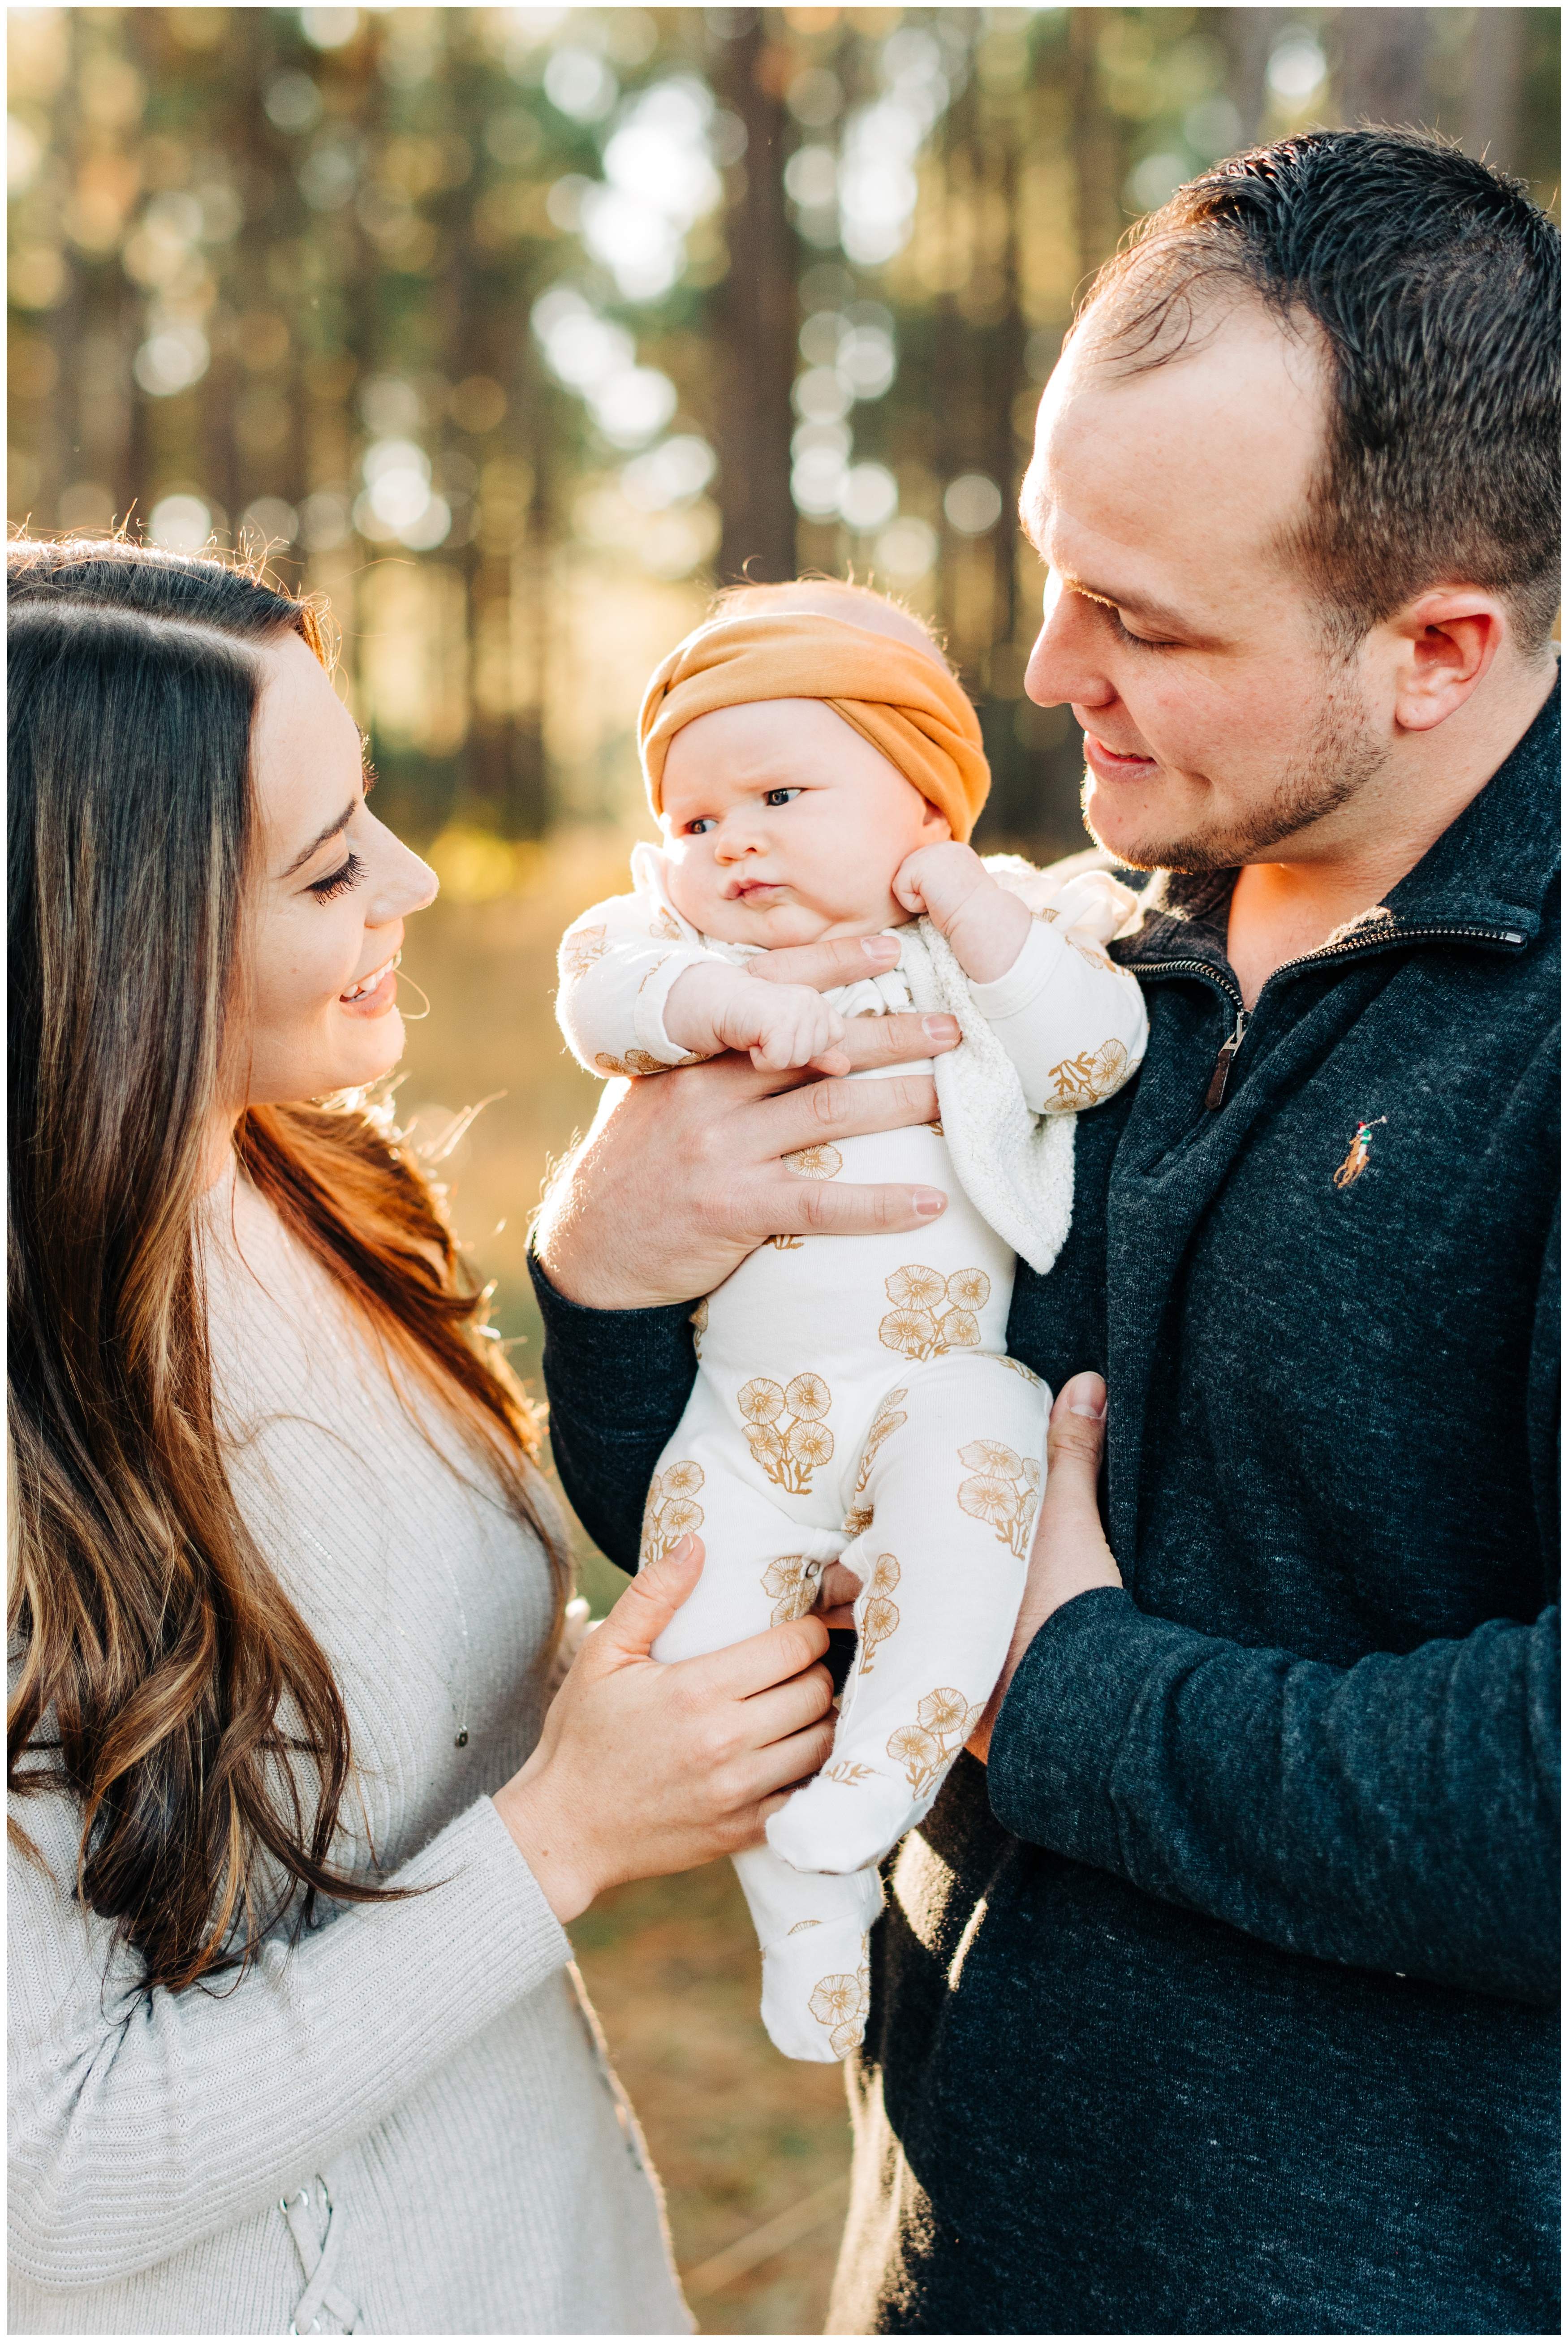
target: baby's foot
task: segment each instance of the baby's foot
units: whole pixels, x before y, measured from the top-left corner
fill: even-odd
[[[766,1838],[773,1850],[797,1871],[838,1874],[859,1871],[875,1864],[930,1810],[939,1782],[933,1782],[924,1795],[913,1799],[908,1780],[843,1759],[796,1793],[766,1823]]]
[[[856,1918],[825,1922],[801,1920],[781,1941],[764,1947],[762,2017],[772,2042],[784,2056],[804,2062],[838,2062],[862,2040],[869,2002],[868,1935]]]

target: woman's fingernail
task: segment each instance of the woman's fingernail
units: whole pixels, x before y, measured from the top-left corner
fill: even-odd
[[[1087,1404],[1075,1403],[1070,1406],[1068,1411],[1077,1416],[1097,1422],[1104,1419],[1104,1410],[1103,1406],[1096,1406]]]
[[[879,935],[862,938],[863,948],[868,956],[881,964],[890,962],[898,956],[900,947],[896,940],[890,936]]]
[[[913,1198],[914,1207],[921,1217],[936,1217],[945,1209],[947,1198],[942,1191],[924,1189],[917,1189]]]
[[[666,1557],[672,1562],[679,1564],[691,1557],[694,1548],[694,1539],[691,1534],[687,1533],[670,1549]]]
[[[956,1018],[946,1015],[934,1015],[923,1017],[923,1027],[928,1038],[934,1044],[949,1046],[957,1043],[961,1036],[960,1028]]]

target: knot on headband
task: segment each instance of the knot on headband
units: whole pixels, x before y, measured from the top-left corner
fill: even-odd
[[[655,814],[662,812],[662,779],[669,742],[684,726],[718,708],[771,699],[821,699],[893,764],[947,818],[955,839],[967,841],[990,789],[990,776],[977,716],[964,692],[938,658],[898,639],[833,618],[805,614],[769,614],[717,621],[685,638],[657,667],[646,689],[638,718],[639,749],[650,803]]]

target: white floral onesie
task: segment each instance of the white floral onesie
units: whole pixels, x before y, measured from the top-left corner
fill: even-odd
[[[1070,1224],[1073,1116],[1115,1093],[1140,1064],[1148,1029],[1139,988],[1103,950],[1137,900],[1101,870],[1043,873],[1004,856],[987,866],[1037,914],[1018,962],[996,984],[970,984],[927,921],[900,928],[900,966],[826,996],[844,1017],[944,1006],[958,1013],[965,1040],[950,1056],[888,1072],[934,1071],[942,1120],[813,1147],[787,1159],[803,1178],[921,1182],[948,1193],[947,1211],[919,1235],[770,1238],[696,1307],[698,1378],[648,1493],[642,1559],[656,1558],[689,1530],[701,1530],[708,1555],[701,1583],[654,1648],[666,1662],[723,1647],[811,1608],[824,1563],[840,1557],[861,1576],[856,1659],[844,1693],[831,1763],[768,1823],[768,1843],[735,1861],[764,1949],[764,2022],[784,2054],[821,2062],[841,2057],[860,2039],[866,2010],[865,1936],[883,1904],[877,1861],[929,1808],[1001,1672],[1021,1595],[1042,1478],[1048,1390],[1005,1350],[1016,1250],[1048,1269]],[[562,941],[558,1015],[573,1050],[590,1071],[645,1075],[692,1061],[664,1033],[663,1006],[683,969],[714,956],[743,965],[752,950],[701,936],[673,907],[661,852],[644,845],[632,857],[635,891],[586,911]]]

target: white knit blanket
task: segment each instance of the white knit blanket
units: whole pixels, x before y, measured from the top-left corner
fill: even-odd
[[[1075,1115],[1034,1115],[1028,1106],[1014,1061],[974,1004],[967,977],[946,940],[927,918],[922,917],[916,932],[904,931],[901,964],[917,1012],[948,1012],[958,1020],[963,1036],[961,1046],[935,1059],[935,1081],[944,1135],[963,1188],[982,1216],[1032,1268],[1043,1275],[1052,1267],[1070,1228],[1073,1206]]]

